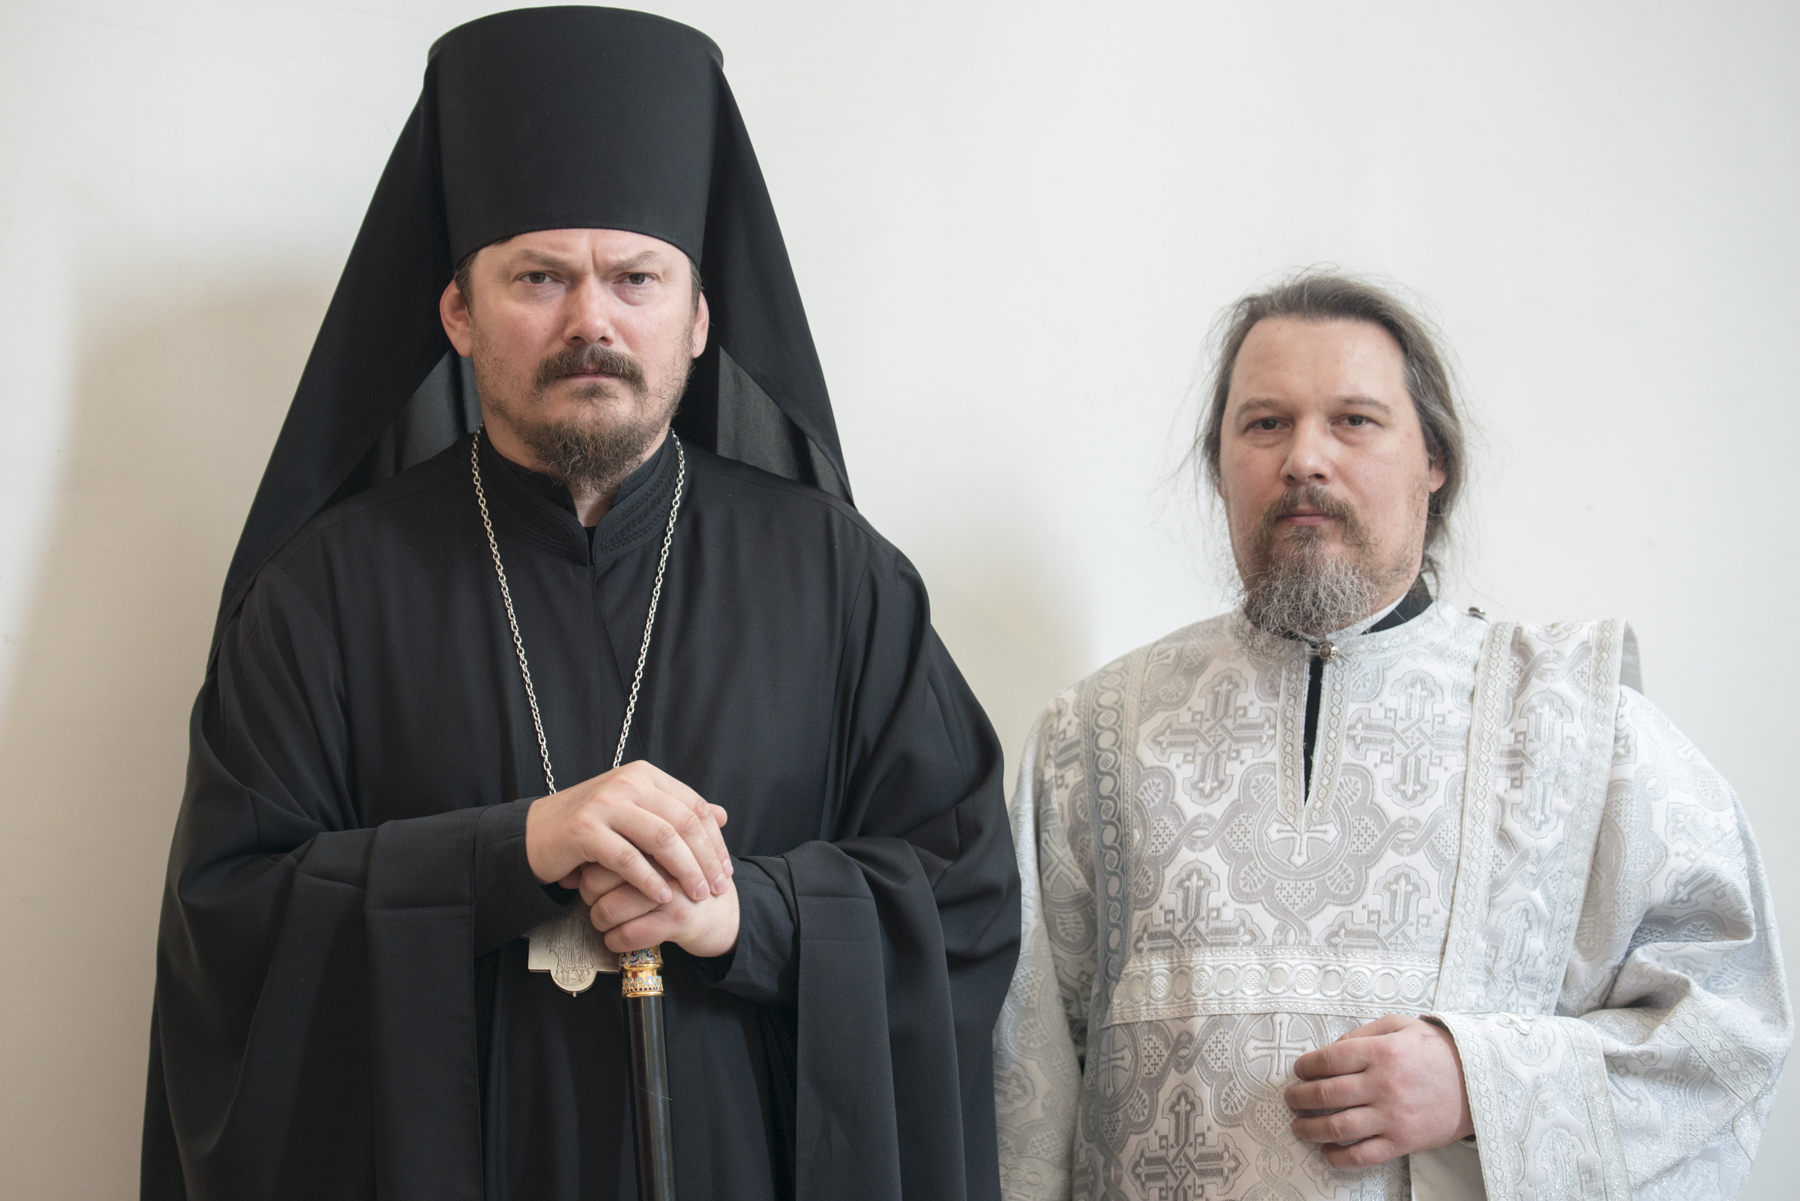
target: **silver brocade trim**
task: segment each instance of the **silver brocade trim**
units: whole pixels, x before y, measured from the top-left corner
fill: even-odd
[[[1573,671],[1571,696],[1584,703],[1572,723],[1584,744],[1566,823],[1562,871],[1546,873],[1545,886],[1554,887],[1553,923],[1545,941],[1544,959],[1549,963],[1567,963],[1574,950],[1577,926],[1606,799],[1615,742],[1624,623],[1613,618],[1596,623],[1586,641],[1590,656],[1584,669]],[[1562,982],[1560,973],[1553,973],[1541,985],[1546,1002],[1552,1002]],[[1556,634],[1579,626],[1547,626],[1546,633]],[[1571,661],[1580,661],[1579,649],[1571,654]]]
[[[1438,980],[1438,957],[1435,953],[1351,958],[1303,948],[1283,950],[1255,947],[1238,949],[1214,949],[1185,956],[1133,956],[1122,969],[1107,1017],[1107,1024],[1198,1017],[1202,1015],[1264,1013],[1273,1009],[1374,1018],[1393,1012],[1424,1013],[1431,1009]]]
[[[1517,626],[1513,623],[1494,623],[1484,636],[1476,671],[1458,855],[1444,953],[1440,967],[1434,1009],[1441,1011],[1480,1007],[1484,933],[1490,907],[1490,875],[1493,865],[1495,810],[1495,777],[1499,742],[1510,712],[1505,662]]]

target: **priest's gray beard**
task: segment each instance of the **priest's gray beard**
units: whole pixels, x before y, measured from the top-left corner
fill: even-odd
[[[1269,633],[1321,637],[1354,624],[1372,613],[1382,594],[1406,570],[1390,568],[1377,562],[1378,546],[1354,510],[1316,484],[1288,489],[1262,516],[1250,540],[1248,562],[1239,564],[1244,612],[1250,623]],[[1283,530],[1276,524],[1295,507],[1308,505],[1336,519],[1342,550],[1334,552],[1330,544],[1331,527],[1296,527]]]
[[[598,345],[566,348],[540,362],[533,380],[533,391],[539,399],[555,383],[571,375],[598,372],[616,377],[611,381],[582,384],[573,394],[582,400],[604,400],[624,388],[639,400],[626,417],[601,419],[594,415],[565,421],[547,421],[534,411],[521,412],[508,401],[497,405],[545,472],[575,490],[584,488],[610,497],[643,460],[662,429],[671,421],[690,376],[694,360],[687,353],[669,367],[664,387],[650,393],[643,364],[630,355]],[[482,384],[477,362],[477,387]]]

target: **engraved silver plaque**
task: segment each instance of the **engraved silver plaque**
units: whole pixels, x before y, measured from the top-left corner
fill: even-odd
[[[603,934],[592,926],[587,907],[577,903],[568,905],[563,913],[529,932],[528,969],[549,972],[553,981],[572,996],[589,989],[598,973],[618,974],[620,970],[619,955],[605,947]]]

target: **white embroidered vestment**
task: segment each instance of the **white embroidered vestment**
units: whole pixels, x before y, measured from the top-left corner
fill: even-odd
[[[1236,614],[1197,624],[1114,662],[1055,699],[1027,744],[1012,812],[1024,888],[1024,945],[995,1043],[1003,1188],[1009,1201],[1074,1197],[1196,1201],[1403,1201],[1465,1174],[1464,1194],[1526,1201],[1730,1198],[1743,1185],[1793,1025],[1761,865],[1736,796],[1684,737],[1634,689],[1633,651],[1624,624],[1494,625],[1439,605],[1399,627],[1344,639],[1323,669],[1311,788],[1303,778],[1308,648],[1256,633]],[[1387,1013],[1438,1016],[1452,1031],[1464,1064],[1479,1156],[1459,1146],[1361,1171],[1338,1172],[1292,1135],[1282,1095],[1299,1055]]]

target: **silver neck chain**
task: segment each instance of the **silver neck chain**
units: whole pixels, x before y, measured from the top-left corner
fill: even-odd
[[[543,723],[506,575],[500,555],[479,468],[479,446],[483,430],[478,428],[471,444],[471,469],[479,510],[491,553],[534,726],[548,792],[555,793],[556,786]],[[679,439],[671,431],[668,436],[675,446],[678,458],[678,474],[645,625],[645,629],[612,766],[621,766],[641,688],[685,481],[685,451]]]

